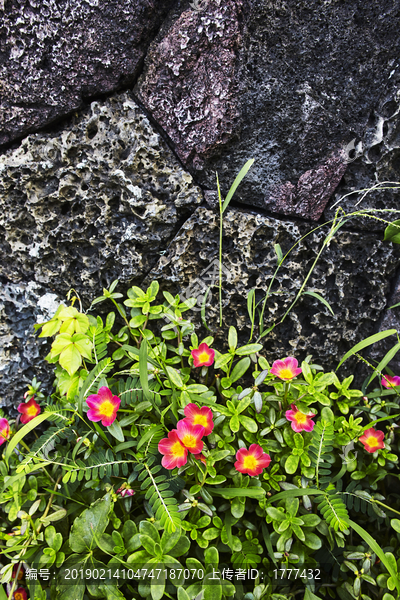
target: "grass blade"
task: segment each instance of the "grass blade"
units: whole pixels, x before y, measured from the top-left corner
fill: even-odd
[[[334,317],[334,313],[333,310],[328,302],[319,294],[315,292],[311,291],[304,291],[303,294],[304,295],[306,294],[311,296],[315,298],[325,305]]]
[[[395,355],[400,349],[400,343],[398,343],[390,349],[378,365],[371,376],[367,384],[367,388],[368,387],[375,377],[381,373],[384,368],[385,368]]]
[[[397,333],[397,329],[389,329],[391,330],[386,330],[373,335],[369,337],[357,344],[345,354],[345,356],[341,360],[336,370],[350,357],[361,350],[389,336]]]
[[[222,213],[224,213],[230,202],[236,190],[243,179],[244,178],[254,162],[254,159],[250,159],[242,168],[236,177],[224,201],[222,208]]]

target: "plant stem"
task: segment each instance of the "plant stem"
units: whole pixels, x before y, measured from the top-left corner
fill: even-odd
[[[216,173],[218,193],[219,204],[220,214],[220,221],[219,244],[219,301],[220,319],[219,326],[222,327],[222,250],[223,228],[223,208],[220,188],[218,176],[218,173]]]

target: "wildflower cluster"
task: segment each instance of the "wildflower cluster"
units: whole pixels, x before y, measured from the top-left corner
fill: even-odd
[[[17,419],[0,418],[0,442],[4,459],[0,469],[1,539],[6,550],[0,572],[10,598],[63,600],[73,592],[64,579],[30,581],[26,569],[14,570],[20,564],[52,570],[87,564],[89,569],[128,566],[136,573],[145,565],[203,570],[203,577],[141,581],[116,577],[112,587],[107,583],[80,582],[72,589],[78,598],[187,599],[204,592],[204,597],[237,599],[294,597],[304,591],[303,581],[276,584],[273,571],[325,564],[327,551],[341,567],[329,576],[339,585],[340,597],[371,598],[371,586],[377,583],[385,600],[394,591],[397,562],[387,559],[393,571],[387,571],[386,556],[400,547],[400,526],[389,511],[400,511],[395,494],[389,508],[382,483],[395,474],[400,449],[397,434],[399,376],[387,373],[375,380],[373,391],[352,388],[353,376],[341,380],[335,373],[326,371],[310,357],[288,356],[268,362],[261,342],[240,345],[237,329],[229,327],[226,352],[215,349],[212,335],[200,340],[185,313],[194,304],[164,292],[164,304],[157,304],[158,284],[153,281],[146,291],[133,287],[122,305],[115,281],[95,303],[109,301],[116,309],[104,318],[85,314],[72,307],[61,307],[50,322],[41,325],[41,337],[55,337],[48,359],[55,365],[55,392],[46,398],[35,379],[17,407]],[[210,565],[231,565],[234,570],[260,569],[264,575],[252,583],[209,582]],[[390,546],[384,554],[372,535],[391,529]],[[329,595],[322,587],[314,593]],[[363,557],[362,568],[355,562]]]

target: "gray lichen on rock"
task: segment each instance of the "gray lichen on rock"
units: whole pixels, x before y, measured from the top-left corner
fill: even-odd
[[[166,248],[180,224],[202,200],[201,190],[194,185],[191,175],[185,172],[129,94],[121,94],[102,102],[95,102],[58,134],[38,134],[27,137],[18,149],[6,152],[0,163],[0,228],[2,235],[0,254],[3,276],[15,282],[32,278],[61,294],[74,286],[89,297],[116,278],[124,282],[141,278],[156,264],[160,251]]]

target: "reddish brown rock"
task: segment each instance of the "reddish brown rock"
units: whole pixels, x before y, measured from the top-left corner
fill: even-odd
[[[211,148],[214,153],[218,146],[227,142],[237,127],[239,115],[239,92],[235,77],[236,54],[241,44],[240,22],[241,2],[233,0],[212,0],[214,2],[192,3],[169,28],[160,42],[153,45],[146,60],[147,70],[137,89],[140,99],[167,133],[174,143],[177,154],[187,164],[192,164],[198,169],[203,168],[204,158]],[[197,11],[193,6],[199,7]]]

